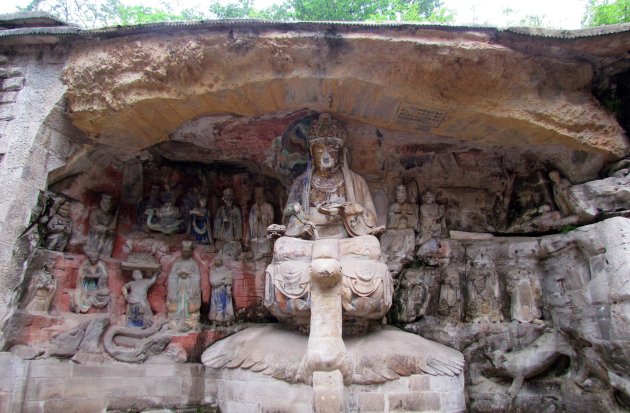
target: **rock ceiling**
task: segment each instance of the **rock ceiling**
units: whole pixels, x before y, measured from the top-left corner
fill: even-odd
[[[303,110],[326,111],[345,121],[351,131],[378,135],[396,151],[401,148],[438,146],[444,143],[520,154],[534,152],[545,161],[571,157],[578,168],[587,153],[594,171],[606,161],[624,156],[630,148],[625,133],[614,117],[591,93],[597,74],[626,57],[628,32],[593,35],[585,32],[562,33],[564,38],[537,36],[493,29],[422,26],[380,26],[244,22],[220,25],[178,26],[96,32],[73,47],[64,72],[71,121],[97,143],[138,151],[171,140],[171,148],[182,140],[200,149],[195,155],[208,161],[230,158],[256,160]],[[203,127],[189,126],[204,118]]]

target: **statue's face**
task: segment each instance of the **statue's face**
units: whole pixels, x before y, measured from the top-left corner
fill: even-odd
[[[223,199],[225,203],[226,206],[231,207],[233,204],[233,197],[231,196],[225,196]]]
[[[68,204],[62,204],[59,209],[58,211],[59,215],[65,218],[66,218],[69,216],[70,212],[70,208]]]
[[[100,202],[100,207],[103,212],[110,212],[112,204],[111,203],[111,199],[109,198],[102,198]]]
[[[182,253],[182,257],[186,259],[192,257],[192,249],[190,248],[183,248]]]
[[[199,203],[200,207],[205,208],[207,204],[207,199],[203,197],[199,199]]]
[[[134,270],[132,274],[132,278],[135,280],[141,280],[143,277],[142,272],[138,270]]]
[[[435,202],[435,196],[430,192],[426,192],[423,196],[423,202],[426,204],[431,204]]]
[[[315,169],[319,172],[332,172],[337,170],[339,166],[341,157],[341,152],[343,148],[339,142],[331,141],[324,141],[315,143],[311,147],[311,153],[313,158]]]
[[[395,196],[397,204],[398,203],[403,203],[406,201],[407,195],[406,190],[397,190]]]

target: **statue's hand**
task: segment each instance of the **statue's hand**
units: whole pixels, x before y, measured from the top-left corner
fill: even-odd
[[[300,237],[306,239],[313,239],[314,237],[315,231],[315,227],[313,223],[309,222],[307,222],[307,223],[303,225],[301,230],[300,233]]]
[[[345,216],[362,214],[364,212],[364,208],[359,204],[355,203],[351,203],[346,205],[343,207],[343,215]]]

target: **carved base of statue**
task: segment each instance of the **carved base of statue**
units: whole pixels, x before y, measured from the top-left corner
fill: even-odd
[[[387,266],[383,263],[378,238],[367,235],[359,237],[337,240],[327,240],[311,241],[281,236],[275,243],[273,260],[266,270],[265,304],[277,319],[296,325],[306,326],[310,323],[312,298],[312,285],[310,278],[312,268],[316,268],[318,259],[322,266],[333,262],[341,267],[341,303],[344,319],[375,320],[380,320],[388,311],[392,302],[392,281]]]

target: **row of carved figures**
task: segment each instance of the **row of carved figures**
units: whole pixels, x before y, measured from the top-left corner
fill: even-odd
[[[223,191],[223,205],[219,207],[213,221],[207,205],[207,196],[203,193],[196,193],[195,205],[190,205],[190,200],[181,207],[175,206],[171,197],[165,197],[164,203],[159,203],[159,198],[151,196],[144,211],[146,215],[146,227],[150,230],[168,235],[188,231],[194,241],[203,245],[216,245],[226,256],[237,257],[242,253],[242,238],[243,226],[241,209],[234,204],[234,190],[226,187]],[[88,237],[84,252],[93,251],[101,258],[111,257],[118,212],[114,212],[111,194],[101,194],[99,207],[90,213]],[[267,227],[274,222],[274,210],[271,204],[265,201],[264,188],[257,186],[254,190],[255,202],[250,209],[248,226],[249,230],[248,239],[255,259],[271,255],[271,243],[267,236]],[[61,200],[52,209],[49,216],[44,216],[40,223],[45,224],[44,246],[49,250],[64,251],[72,234],[73,222],[70,216],[70,203]]]
[[[166,307],[170,328],[176,331],[185,331],[196,328],[199,324],[201,303],[201,276],[199,265],[192,255],[194,245],[193,241],[183,241],[181,256],[174,262],[167,279]],[[76,286],[72,300],[72,310],[77,313],[86,313],[92,308],[107,308],[111,298],[108,282],[109,273],[105,264],[93,250],[79,268]],[[149,278],[145,278],[144,272],[148,272],[146,262],[136,267],[132,264],[127,264],[127,269],[133,268],[132,279],[123,286],[121,292],[127,303],[126,321],[129,327],[149,328],[155,319],[148,300],[149,289],[155,284],[161,268],[156,264]],[[216,257],[213,262],[209,277],[211,289],[210,307],[208,318],[214,324],[231,324],[234,320],[234,312],[232,300],[232,273],[225,265],[221,257]],[[33,275],[30,290],[25,300],[24,309],[32,311],[48,311],[56,291],[57,283],[50,270],[50,266],[46,264]]]
[[[442,259],[441,265],[433,267],[428,266],[404,270],[400,278],[395,300],[396,318],[399,322],[412,322],[423,316],[438,316],[456,322],[504,322],[503,306],[509,302],[509,316],[511,320],[523,323],[540,323],[542,315],[540,310],[542,297],[541,285],[534,271],[526,267],[512,266],[500,272],[490,260],[469,264],[463,280],[458,267],[447,259]],[[506,301],[501,290],[499,277],[504,276]]]

